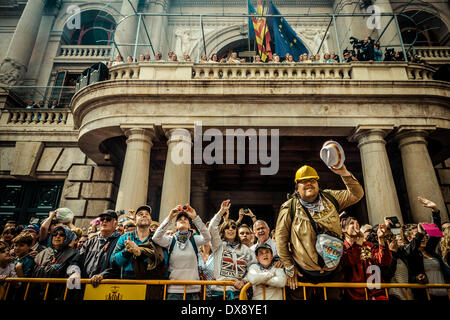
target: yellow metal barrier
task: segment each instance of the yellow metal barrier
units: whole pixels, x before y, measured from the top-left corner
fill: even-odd
[[[164,285],[163,299],[166,300],[168,285],[184,285],[183,301],[186,299],[186,286],[191,285],[198,285],[202,286],[202,293],[203,300],[206,300],[206,286],[209,285],[223,286],[223,300],[226,300],[226,286],[233,286],[234,281],[225,281],[203,280],[194,281],[174,280],[143,280],[121,279],[103,279],[100,284],[114,284],[119,285],[123,284],[148,285]],[[26,283],[26,287],[23,300],[27,300],[31,283],[45,283],[46,285],[43,300],[47,299],[50,284],[67,284],[67,278],[6,278],[5,281],[7,285],[0,300],[6,300],[12,283]],[[327,300],[327,288],[356,289],[365,289],[366,297],[368,301],[367,283],[322,283],[316,284],[299,282],[297,286],[303,288],[304,299],[306,300],[306,287],[323,288],[324,294],[324,299]],[[431,298],[428,289],[441,288],[446,288],[450,300],[450,284],[429,284],[423,285],[419,284],[382,283],[378,284],[371,284],[372,287],[376,287],[385,290],[386,296],[389,300],[388,288],[425,289],[429,301]],[[248,300],[247,291],[252,284],[248,283],[241,289],[239,299],[242,300]],[[80,284],[91,284],[90,279],[81,279]],[[63,300],[66,300],[68,289],[66,285],[64,293]],[[286,301],[286,287],[283,287],[283,297]],[[263,298],[265,301],[265,288],[263,285]],[[408,291],[406,290],[407,299],[409,299]]]
[[[203,300],[206,300],[206,286],[209,285],[223,286],[224,295],[223,300],[226,298],[226,286],[233,286],[234,281],[223,281],[201,280],[196,281],[174,280],[143,280],[121,279],[103,279],[100,284],[111,284],[122,285],[126,284],[145,285],[163,285],[164,287],[163,299],[166,300],[167,290],[168,285],[184,285],[183,301],[186,299],[186,286],[191,285],[201,285],[203,289]],[[47,300],[47,295],[50,284],[66,284],[67,282],[67,278],[6,278],[5,281],[7,284],[6,290],[1,300],[6,300],[12,283],[26,283],[26,287],[24,296],[24,300],[27,300],[30,286],[31,283],[46,283],[46,286],[43,300]],[[80,284],[91,284],[90,279],[80,279]],[[67,284],[64,293],[63,300],[66,301],[68,289]]]
[[[393,288],[418,289],[425,289],[426,291],[428,300],[431,300],[429,289],[440,288],[447,288],[448,297],[450,301],[450,284],[425,284],[427,285],[404,283],[374,283],[369,285],[372,287],[376,287],[381,289],[385,289],[386,296],[389,300],[388,288]],[[366,299],[368,301],[368,293],[367,291],[368,287],[367,283],[322,283],[316,284],[299,282],[297,287],[303,287],[303,295],[305,300],[307,300],[306,292],[306,288],[309,287],[323,288],[324,292],[324,299],[327,300],[326,288],[359,289],[365,289]],[[247,282],[241,290],[240,295],[240,300],[248,300],[247,291],[253,284]],[[283,289],[283,297],[286,301],[286,286]],[[265,301],[265,286],[263,286],[263,298]],[[406,290],[407,298],[409,301],[408,290]]]

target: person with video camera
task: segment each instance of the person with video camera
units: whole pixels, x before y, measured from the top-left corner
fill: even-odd
[[[403,254],[405,255],[409,270],[409,282],[422,284],[433,283],[449,283],[450,279],[450,275],[446,270],[443,260],[437,252],[436,254],[436,248],[440,241],[440,237],[433,236],[429,236],[422,223],[415,225],[406,225],[403,231],[403,236],[409,243],[405,246]],[[423,204],[423,206],[432,210],[432,219],[434,224],[441,230],[441,222],[440,211],[435,203],[419,196],[417,200]],[[447,290],[443,288],[429,289],[431,300],[447,300]],[[415,300],[427,300],[426,290],[420,289],[413,290]]]
[[[374,40],[370,37],[366,37],[363,41],[361,45],[361,49],[362,59],[358,59],[358,60],[363,61],[374,61]]]

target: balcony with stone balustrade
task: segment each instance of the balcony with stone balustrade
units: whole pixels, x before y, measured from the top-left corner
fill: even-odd
[[[448,108],[450,86],[447,82],[432,80],[436,69],[428,65],[400,62],[366,63],[362,62],[326,64],[319,63],[307,64],[236,64],[144,62],[140,63],[123,63],[110,68],[108,80],[87,85],[76,92],[71,103],[75,126],[79,131],[79,146],[92,160],[102,162],[103,157],[98,150],[103,140],[124,135],[124,128],[137,127],[155,130],[176,127],[192,128],[195,123],[200,122],[207,128],[278,128],[281,135],[330,135],[343,136],[350,135],[354,128],[363,125],[370,125],[394,127],[408,125],[425,125],[445,129],[450,129],[450,115]]]
[[[19,132],[33,130],[44,132],[69,131],[78,135],[78,145],[92,159],[101,162],[103,158],[99,151],[99,145],[107,139],[122,136],[124,127],[143,127],[153,129],[171,127],[191,128],[195,122],[201,122],[204,127],[227,128],[279,128],[281,135],[292,135],[325,134],[341,136],[350,134],[355,127],[362,125],[396,126],[405,125],[425,125],[443,129],[450,129],[449,97],[450,86],[447,82],[432,80],[436,69],[428,65],[401,62],[313,64],[266,64],[160,63],[145,62],[141,63],[123,63],[110,68],[108,80],[93,83],[79,89],[72,98],[70,109],[53,110],[45,109],[3,109],[0,118],[0,129]]]

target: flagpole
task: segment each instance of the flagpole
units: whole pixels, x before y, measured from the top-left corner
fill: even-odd
[[[250,33],[250,18],[247,18],[248,26],[248,51],[251,51]],[[247,0],[247,14],[249,14],[249,1],[251,0]]]

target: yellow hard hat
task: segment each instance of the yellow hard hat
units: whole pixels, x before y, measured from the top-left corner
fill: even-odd
[[[297,170],[295,177],[295,182],[296,184],[299,180],[308,179],[315,179],[319,180],[319,177],[316,170],[309,166],[305,165],[303,166]]]

